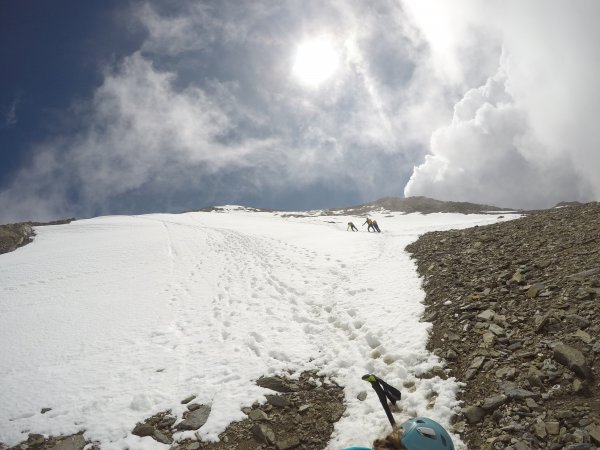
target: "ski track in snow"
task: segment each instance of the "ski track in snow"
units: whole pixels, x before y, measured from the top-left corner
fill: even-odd
[[[419,321],[424,295],[413,264],[403,248],[420,234],[431,229],[457,228],[498,221],[497,216],[400,215],[379,221],[385,229],[382,234],[345,232],[345,218],[283,219],[272,214],[231,211],[227,213],[198,213],[97,218],[54,227],[38,227],[35,242],[13,253],[0,256],[0,405],[0,441],[12,446],[27,437],[27,433],[70,434],[85,428],[87,439],[100,440],[103,449],[121,448],[164,449],[168,446],[129,434],[136,422],[168,408],[180,417],[185,408],[179,400],[196,393],[196,402],[212,404],[211,416],[198,435],[214,441],[231,421],[245,418],[240,408],[264,399],[266,391],[253,383],[260,376],[315,369],[345,386],[347,410],[335,429],[329,448],[366,444],[387,431],[387,420],[374,394],[361,403],[356,394],[369,388],[359,377],[370,371],[403,389],[403,415],[423,414],[446,423],[456,405],[454,397],[457,387],[453,380],[419,380],[413,376],[438,364],[437,358],[425,351],[428,325]],[[431,392],[438,393],[436,403],[428,406]],[[412,380],[415,386],[406,391],[401,385]],[[178,437],[192,436],[193,432],[183,432]],[[53,409],[42,415],[44,406]]]

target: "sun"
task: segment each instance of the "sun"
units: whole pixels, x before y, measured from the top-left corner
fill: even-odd
[[[313,87],[319,86],[333,75],[338,67],[339,57],[333,42],[328,37],[319,37],[313,39],[304,41],[298,46],[292,71],[294,75],[302,84]]]

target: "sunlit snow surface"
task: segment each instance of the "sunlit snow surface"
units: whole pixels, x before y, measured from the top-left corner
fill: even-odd
[[[245,418],[240,409],[264,398],[270,392],[253,384],[259,376],[316,369],[345,387],[347,410],[335,428],[329,449],[368,444],[390,429],[377,398],[360,376],[370,371],[403,390],[402,413],[397,414],[398,422],[414,414],[429,416],[447,425],[455,403],[455,380],[420,380],[414,376],[440,362],[425,350],[429,325],[420,321],[424,294],[412,260],[403,248],[426,231],[468,227],[498,222],[500,215],[418,214],[375,214],[383,233],[367,233],[363,218],[320,216],[287,218],[273,213],[251,212],[231,207],[222,212],[101,217],[57,226],[37,227],[34,242],[0,258],[0,442],[11,446],[27,438],[28,433],[63,435],[85,430],[86,439],[100,442],[103,449],[168,449],[151,438],[130,435],[135,423],[168,408],[180,417],[186,407],[179,402],[191,394],[197,394],[196,402],[213,405],[210,417],[199,433],[203,439],[215,440],[230,422]],[[432,390],[439,394],[432,410],[427,408]],[[357,225],[360,232],[345,231],[349,219]],[[416,390],[402,388],[405,381],[414,381]],[[363,403],[356,398],[360,391],[369,392]],[[187,431],[178,438],[194,435]]]

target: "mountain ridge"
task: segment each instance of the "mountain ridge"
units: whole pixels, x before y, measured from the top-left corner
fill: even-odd
[[[371,202],[346,207],[299,211],[283,211],[266,208],[227,206],[210,206],[196,211],[208,212],[223,211],[230,209],[243,209],[247,211],[259,212],[280,213],[283,217],[336,215],[366,215],[376,212],[401,212],[406,214],[413,213],[420,213],[424,214],[439,213],[484,214],[503,212],[524,211],[513,208],[498,207],[491,205],[466,202],[438,200],[422,196],[413,197],[383,197]],[[575,202],[563,202],[566,207]]]
[[[363,214],[380,209],[392,212],[397,212],[412,213],[417,212],[425,214],[434,213],[461,213],[465,214],[484,213],[503,211],[518,211],[513,208],[505,208],[489,205],[466,202],[446,201],[438,200],[422,196],[416,196],[412,197],[384,197],[372,202],[345,208],[338,209],[332,208],[325,211],[331,213],[338,211],[342,211]]]
[[[192,212],[220,212],[232,209],[236,209],[254,212],[266,212],[279,214],[283,217],[335,215],[340,216],[365,216],[377,212],[401,212],[406,214],[415,213],[429,214],[436,213],[487,214],[502,212],[517,212],[526,214],[545,210],[523,210],[466,202],[438,200],[422,196],[412,197],[383,197],[375,201],[341,208],[331,208],[327,209],[290,212],[266,208],[259,208],[248,206],[210,206],[195,210],[183,211],[177,214]],[[77,219],[71,218],[44,222],[27,221],[10,224],[0,224],[0,254],[7,253],[27,244],[33,240],[35,233],[32,227],[65,224]],[[583,205],[578,202],[560,202],[555,207],[565,207]]]

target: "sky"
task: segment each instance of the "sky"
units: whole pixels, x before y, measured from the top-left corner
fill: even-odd
[[[425,349],[430,325],[422,320],[424,295],[414,262],[403,248],[427,231],[464,228],[510,220],[517,215],[403,214],[374,213],[383,233],[368,233],[359,217],[352,217],[360,232],[347,232],[347,217],[305,215],[289,218],[277,213],[251,212],[231,206],[220,212],[110,216],[80,220],[64,225],[37,227],[34,242],[0,258],[0,442],[10,447],[27,439],[27,434],[68,435],[85,430],[86,440],[99,442],[102,449],[164,450],[169,446],[130,434],[136,423],[168,409],[180,420],[185,407],[180,401],[194,394],[196,403],[212,406],[208,421],[198,432],[203,440],[216,440],[229,423],[245,418],[240,409],[265,400],[270,391],[254,384],[259,377],[314,370],[343,386],[346,411],[335,427],[329,446],[331,450],[368,444],[392,430],[376,395],[360,377],[371,372],[403,392],[395,418],[398,423],[419,415],[437,420],[451,431],[450,418],[459,406],[456,396],[459,386],[454,378],[417,377],[443,362]],[[176,434],[176,440],[195,436],[193,431]],[[463,450],[459,435],[452,435],[457,448]],[[368,395],[363,402],[356,397],[363,391]]]
[[[18,2],[0,1],[0,222],[191,210],[217,204],[236,204],[285,210],[302,210],[355,205],[387,196],[423,195],[441,200],[468,201],[512,208],[548,208],[561,201],[591,201],[600,199],[600,132],[596,123],[600,113],[600,53],[596,50],[600,37],[600,3],[594,0],[493,0],[483,3],[476,0],[378,0],[190,1],[109,1],[92,3],[66,0],[42,3],[24,0]]]

